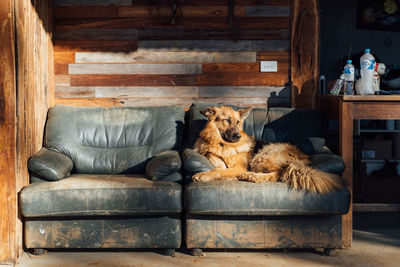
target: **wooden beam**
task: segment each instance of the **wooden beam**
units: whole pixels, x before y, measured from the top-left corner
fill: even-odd
[[[32,1],[30,0],[15,0],[16,27],[17,37],[16,41],[18,58],[17,88],[18,94],[16,95],[17,121],[16,129],[17,133],[16,162],[16,177],[13,178],[16,182],[16,191],[18,192],[29,183],[29,175],[27,167],[27,162],[30,156],[39,151],[42,146],[44,128],[48,107],[54,103],[54,87],[53,48],[51,40],[52,10],[51,5],[53,1],[45,0]],[[16,220],[16,242],[18,249],[18,253],[22,253],[22,221]]]
[[[319,13],[318,0],[293,0],[291,36],[291,71],[292,93],[292,107],[317,108],[317,97],[319,82]]]
[[[0,137],[0,233],[0,264],[15,264],[17,256],[16,233],[17,205],[16,178],[16,170],[15,168],[16,158],[16,82],[15,63],[14,4],[14,0],[2,0],[0,3],[0,23],[1,27],[0,36]]]

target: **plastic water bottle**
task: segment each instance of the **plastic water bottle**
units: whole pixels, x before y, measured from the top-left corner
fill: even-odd
[[[374,89],[372,83],[373,83],[374,73],[375,59],[370,53],[370,49],[365,49],[365,53],[361,56],[360,61],[360,72],[362,83],[360,84],[363,88],[364,94],[374,94]]]
[[[344,68],[344,82],[344,95],[354,95],[354,67],[352,64],[352,60],[347,60],[347,63]]]

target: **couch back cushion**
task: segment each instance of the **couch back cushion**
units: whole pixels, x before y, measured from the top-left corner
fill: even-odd
[[[306,109],[280,108],[276,107],[274,108],[254,108],[244,122],[243,128],[246,133],[258,140],[265,142],[287,142],[298,146],[306,153],[311,154],[320,151],[325,144],[323,128],[323,119],[320,113],[316,110]],[[187,131],[187,146],[192,147],[197,139],[201,130],[203,129],[208,119],[200,113],[201,109],[212,106],[221,106],[214,103],[204,102],[196,102],[191,107],[188,114]],[[234,106],[230,106],[236,110],[240,107]]]
[[[44,142],[47,148],[63,153],[72,159],[75,173],[98,174],[145,173],[145,166],[149,159],[158,153],[167,150],[177,150],[181,148],[184,122],[184,110],[179,107],[116,107],[110,108],[88,107],[55,106],[49,110]]]

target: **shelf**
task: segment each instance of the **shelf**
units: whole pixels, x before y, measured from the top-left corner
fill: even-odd
[[[361,162],[370,163],[382,163],[386,162],[386,159],[361,159]],[[392,162],[400,162],[400,159],[390,159],[387,161]]]
[[[353,203],[353,211],[356,212],[400,212],[400,203]]]
[[[360,132],[375,133],[400,133],[400,129],[395,129],[391,130],[385,129],[360,129]]]

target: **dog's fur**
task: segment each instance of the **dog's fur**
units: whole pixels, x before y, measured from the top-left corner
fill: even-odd
[[[290,144],[284,143],[267,144],[252,158],[253,151],[255,144],[254,139],[248,136],[242,129],[243,122],[250,112],[251,108],[243,110],[235,111],[229,107],[210,107],[199,111],[209,119],[205,127],[201,132],[199,137],[194,146],[194,150],[206,157],[216,168],[210,171],[198,173],[193,176],[193,181],[198,182],[227,179],[242,180],[258,183],[263,182],[273,182],[280,181],[286,183],[291,187],[295,189],[304,189],[312,192],[327,193],[341,189],[342,185],[339,176],[314,169],[309,166],[310,161],[308,156],[295,146]]]

